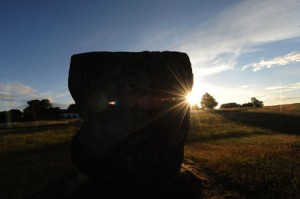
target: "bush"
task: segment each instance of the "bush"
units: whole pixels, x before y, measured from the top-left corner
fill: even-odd
[[[222,108],[236,108],[241,107],[241,105],[234,102],[229,103],[223,104],[219,107]]]

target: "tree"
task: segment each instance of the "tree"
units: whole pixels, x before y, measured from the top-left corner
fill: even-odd
[[[202,108],[207,108],[212,109],[218,105],[218,101],[217,103],[213,96],[208,93],[206,93],[202,96],[201,100],[201,104]]]
[[[78,117],[83,117],[83,113],[79,108],[77,104],[70,104],[68,108],[68,111],[75,114],[79,114]]]
[[[23,115],[21,111],[16,109],[10,109],[12,110],[0,112],[0,123],[6,123],[15,122],[19,122],[23,120],[22,115]]]
[[[251,102],[253,105],[253,107],[263,107],[264,105],[262,101],[260,101],[254,97],[251,98]]]
[[[245,108],[246,107],[254,107],[253,103],[251,102],[247,102],[249,103],[245,103],[240,106],[243,107]]]
[[[24,109],[24,116],[26,120],[36,120],[47,119],[49,111],[52,107],[52,105],[48,99],[45,99],[39,100],[36,99],[34,100],[27,101],[28,106]]]
[[[18,122],[22,121],[22,112],[20,110],[16,109],[11,109],[11,110],[7,112],[8,121],[14,122]]]
[[[234,102],[229,103],[223,104],[219,107],[222,108],[236,108],[241,107],[241,105]]]
[[[78,112],[78,108],[77,104],[71,104],[68,106],[68,110],[74,112]]]
[[[6,123],[7,121],[7,111],[1,111],[0,114],[0,123]]]

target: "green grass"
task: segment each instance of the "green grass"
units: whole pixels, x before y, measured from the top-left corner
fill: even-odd
[[[299,113],[299,107],[294,106],[293,112],[278,113],[269,107],[261,109],[245,109],[206,111],[201,111],[193,110],[191,120],[191,128],[185,151],[186,157],[190,157],[196,160],[199,164],[213,175],[228,189],[239,193],[246,198],[300,198],[300,131],[299,127],[300,121],[300,116],[294,113]]]
[[[240,197],[249,198],[299,198],[300,194],[300,110],[299,103],[280,107],[276,106],[259,109],[237,109],[208,111],[192,110],[191,114],[190,131],[185,150],[185,156],[194,160],[199,166],[205,170],[227,189],[235,193],[240,193]],[[6,199],[27,198],[80,198],[82,193],[79,188],[80,182],[77,171],[70,159],[70,142],[73,135],[80,128],[80,122],[72,121],[50,121],[52,122],[19,123],[8,125],[0,125],[0,198]]]

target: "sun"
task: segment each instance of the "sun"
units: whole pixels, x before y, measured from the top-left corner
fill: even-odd
[[[186,97],[187,102],[192,106],[194,105],[198,105],[200,101],[200,98],[198,94],[194,92],[190,92],[192,93],[188,93]]]

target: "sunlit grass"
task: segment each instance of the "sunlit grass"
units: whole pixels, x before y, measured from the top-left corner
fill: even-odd
[[[297,198],[300,194],[300,133],[295,135],[295,132],[290,133],[281,129],[272,129],[274,123],[287,122],[272,120],[279,117],[276,117],[266,120],[265,115],[255,118],[247,118],[247,115],[238,115],[238,119],[232,120],[234,114],[238,114],[235,111],[226,113],[231,115],[218,114],[218,111],[193,111],[191,121],[191,130],[185,150],[185,156],[195,158],[200,165],[211,172],[229,189],[236,191],[249,198]],[[247,124],[247,120],[259,120],[270,121],[264,124],[264,128],[260,125],[254,126],[249,124],[255,124],[256,121],[252,121]]]
[[[191,113],[189,138],[186,143],[185,152],[186,158],[191,158],[203,168],[227,189],[239,193],[246,198],[297,198],[300,194],[300,151],[299,110],[298,106],[284,106],[278,116],[278,107],[266,107],[262,109],[238,109],[227,111],[212,111],[192,110]],[[0,134],[0,198],[80,198],[80,193],[77,170],[70,160],[70,141],[75,132],[79,129],[80,123],[70,123],[63,121],[52,122],[39,124],[21,123],[17,124],[6,133],[4,125]],[[173,108],[171,112],[177,114],[188,107],[181,105]]]

